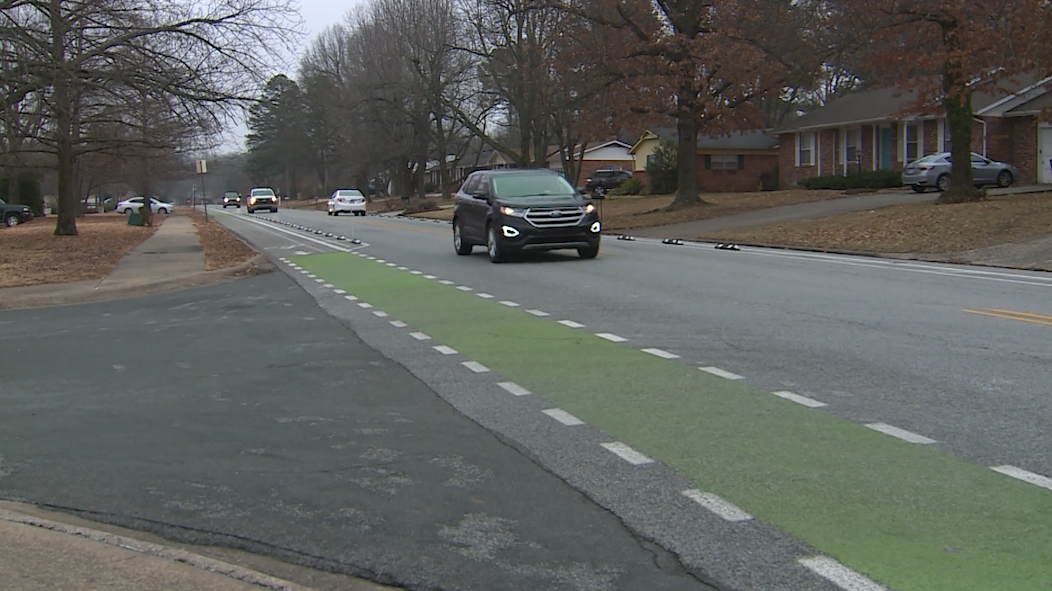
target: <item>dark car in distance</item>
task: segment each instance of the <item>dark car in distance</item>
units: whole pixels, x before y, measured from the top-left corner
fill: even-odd
[[[586,179],[585,188],[589,193],[594,192],[601,188],[604,192],[618,188],[625,182],[633,177],[631,171],[608,169],[597,170]]]
[[[33,219],[33,214],[29,206],[8,204],[2,199],[0,199],[0,220],[5,225],[9,227],[13,227],[21,223],[27,222]]]
[[[559,173],[541,169],[482,170],[471,174],[462,185],[455,198],[453,225],[455,251],[460,255],[469,255],[475,245],[484,245],[491,262],[502,262],[519,251],[530,250],[576,249],[581,259],[595,258],[599,253],[601,225],[594,204],[582,195]]]
[[[240,209],[242,198],[239,192],[233,191],[228,191],[224,193],[223,200],[223,205],[224,209],[231,205]]]

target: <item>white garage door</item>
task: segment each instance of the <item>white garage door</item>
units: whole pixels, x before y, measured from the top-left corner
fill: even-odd
[[[1039,129],[1038,174],[1038,182],[1047,184],[1052,183],[1052,164],[1049,163],[1052,158],[1052,126],[1043,123]]]

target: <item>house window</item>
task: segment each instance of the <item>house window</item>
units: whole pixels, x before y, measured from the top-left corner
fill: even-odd
[[[813,147],[813,134],[802,133],[798,135],[798,157],[800,166],[813,166],[814,162],[813,158],[814,154]]]
[[[649,168],[655,163],[656,159],[656,154],[651,153],[653,154],[648,154],[646,157],[646,167]]]
[[[709,168],[715,170],[736,170],[740,168],[740,162],[741,158],[736,154],[712,154],[706,157],[709,162]]]
[[[861,129],[852,129],[846,131],[845,138],[846,152],[845,163],[850,164],[857,163],[861,150]]]
[[[917,124],[907,124],[905,127],[905,155],[907,163],[916,160],[919,156],[919,132]]]

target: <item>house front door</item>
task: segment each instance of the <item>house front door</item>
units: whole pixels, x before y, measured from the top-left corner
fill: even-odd
[[[1038,181],[1043,184],[1048,184],[1052,183],[1052,164],[1049,163],[1052,158],[1052,126],[1045,124],[1039,128],[1039,138],[1037,170],[1039,171],[1038,177]]]
[[[880,169],[887,170],[891,168],[892,154],[892,130],[889,128],[882,128],[880,138]]]

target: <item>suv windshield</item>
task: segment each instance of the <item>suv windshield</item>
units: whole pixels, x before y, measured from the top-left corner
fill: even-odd
[[[274,192],[270,189],[254,189],[251,193],[252,196],[274,196]]]
[[[554,196],[571,196],[575,194],[575,190],[566,180],[559,176],[548,174],[539,174],[535,175],[506,175],[496,176],[492,180],[495,197],[512,198]]]

